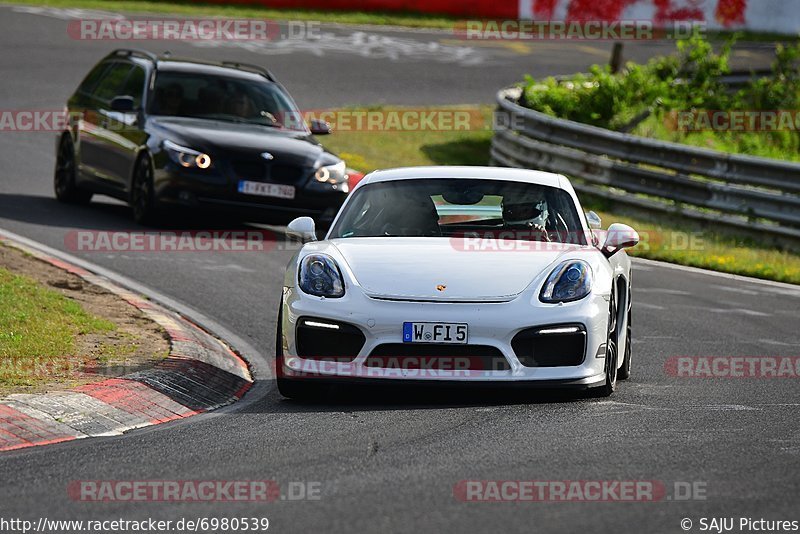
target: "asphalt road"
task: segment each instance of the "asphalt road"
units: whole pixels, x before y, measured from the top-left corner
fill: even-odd
[[[238,404],[221,411],[116,437],[92,439],[0,455],[0,517],[32,519],[160,519],[267,516],[275,532],[511,531],[516,532],[681,532],[680,519],[708,517],[741,517],[798,520],[800,441],[798,381],[791,379],[689,379],[669,376],[663,365],[672,356],[798,356],[800,290],[637,262],[634,277],[634,376],[609,400],[599,401],[558,395],[513,396],[474,392],[448,393],[428,400],[400,391],[325,405],[299,404],[281,399],[270,381],[263,381]],[[168,43],[177,54],[214,59],[225,57],[270,65],[304,108],[373,103],[420,104],[490,102],[496,87],[517,80],[522,72],[549,74],[576,72],[607,56],[610,44],[547,44],[524,51],[495,46],[474,47],[475,52],[440,48],[464,46],[442,33],[358,30],[385,48],[345,46],[353,30],[322,27],[340,40],[318,52],[299,46],[289,50],[224,49]],[[264,376],[274,349],[274,326],[283,269],[292,252],[280,245],[268,253],[84,253],[79,256],[131,278],[213,318],[259,350],[253,361],[257,376]],[[28,14],[0,6],[0,109],[58,109],[88,68],[114,44],[70,40],[61,13]],[[53,134],[3,132],[0,137],[0,227],[65,250],[64,235],[72,229],[136,230],[122,204],[99,199],[89,207],[64,207],[52,199]],[[274,479],[286,488],[290,482],[320,483],[320,500],[270,503],[80,503],[69,499],[66,486],[74,480],[174,480],[235,480]],[[662,480],[671,492],[674,482],[697,483],[706,490],[705,500],[646,503],[462,503],[452,495],[459,480]],[[668,44],[642,43],[628,47],[628,56],[642,59],[669,49]],[[767,52],[759,45],[738,54],[739,61],[766,61]],[[161,43],[144,43],[143,48],[162,50]],[[212,226],[200,218],[189,225]],[[230,223],[215,221],[213,227],[228,228]]]

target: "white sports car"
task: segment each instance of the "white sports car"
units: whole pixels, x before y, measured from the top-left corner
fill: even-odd
[[[287,234],[305,242],[287,268],[278,320],[276,350],[277,387],[285,397],[299,398],[317,395],[322,387],[340,381],[379,383],[406,381],[416,384],[471,383],[506,386],[515,385],[573,387],[608,397],[615,389],[617,380],[629,377],[631,365],[631,263],[623,249],[638,244],[638,234],[628,226],[614,223],[606,232],[599,232],[600,220],[593,212],[585,215],[571,184],[565,176],[526,170],[486,167],[415,167],[373,172],[362,179],[343,205],[324,240],[317,241],[314,220],[304,216],[289,224]]]

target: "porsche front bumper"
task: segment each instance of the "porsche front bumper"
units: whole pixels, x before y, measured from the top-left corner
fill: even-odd
[[[283,298],[281,337],[283,360],[279,376],[302,378],[322,378],[332,382],[345,381],[383,382],[396,380],[412,382],[505,383],[523,384],[535,381],[538,386],[549,386],[586,388],[601,385],[605,379],[605,348],[608,324],[608,297],[594,294],[580,301],[555,305],[544,304],[525,294],[506,302],[477,303],[404,301],[373,298],[357,290],[349,292],[342,298],[328,299],[309,296],[293,288],[285,288]],[[460,351],[471,365],[441,365],[441,359],[428,366],[423,358],[410,358],[412,365],[404,365],[408,358],[389,358],[390,365],[375,366],[374,354],[387,355],[386,347],[408,348],[409,343],[403,343],[403,322],[467,323],[469,327],[468,345],[461,345]],[[532,330],[556,331],[564,325],[577,325],[585,334],[585,345],[582,357],[564,362],[551,361],[546,365],[536,364],[516,353],[512,342],[518,334]],[[298,324],[310,320],[321,332],[336,325],[352,326],[363,334],[363,344],[357,352],[339,357],[320,357],[315,354],[298,355]],[[500,366],[474,365],[478,358],[470,358],[470,347],[475,347],[475,355],[490,350],[501,356],[506,364]],[[422,344],[414,353],[435,355],[440,353],[441,345]]]

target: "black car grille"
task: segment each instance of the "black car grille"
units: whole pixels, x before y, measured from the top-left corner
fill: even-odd
[[[319,319],[311,317],[303,317],[298,320],[296,331],[296,338],[297,354],[300,358],[315,360],[324,360],[340,362],[352,362],[356,357],[365,343],[365,337],[359,328],[349,324],[325,319]]]
[[[512,340],[512,347],[521,364],[527,367],[552,367],[575,366],[580,365],[584,360],[586,348],[586,332],[583,325],[571,324],[530,328],[519,332]]]
[[[267,175],[267,163],[263,160],[251,160],[235,160],[231,162],[231,164],[233,171],[239,179],[246,180],[263,180]]]
[[[487,371],[505,371],[510,369],[510,365],[500,350],[494,347],[481,345],[453,345],[410,343],[397,343],[395,344],[383,344],[376,347],[365,361],[365,366],[377,368],[412,369],[426,369],[447,371],[458,370]]]
[[[310,170],[300,166],[294,165],[276,163],[272,165],[269,171],[269,179],[274,182],[279,183],[298,183]]]
[[[254,158],[240,158],[231,160],[230,165],[235,177],[241,180],[267,181],[276,183],[289,184],[296,184],[308,175],[312,171],[304,166],[285,163],[272,163],[259,157]]]

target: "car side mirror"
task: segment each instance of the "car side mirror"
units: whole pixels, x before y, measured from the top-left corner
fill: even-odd
[[[290,237],[296,238],[303,242],[316,241],[317,237],[316,238],[315,221],[310,217],[305,216],[294,219],[290,222],[287,227],[286,235]]]
[[[134,111],[134,101],[133,97],[129,96],[117,96],[112,99],[110,103],[110,110],[123,113],[129,113]]]
[[[602,226],[602,221],[598,214],[593,211],[589,211],[586,215],[586,219],[588,224],[590,228],[595,229],[600,229]]]
[[[619,223],[614,223],[609,228],[604,242],[602,248],[603,253],[608,257],[612,256],[620,250],[638,245],[640,239],[638,233],[631,227],[627,225]]]
[[[332,130],[330,124],[320,119],[311,119],[309,124],[311,133],[315,135],[324,135],[331,134]]]

